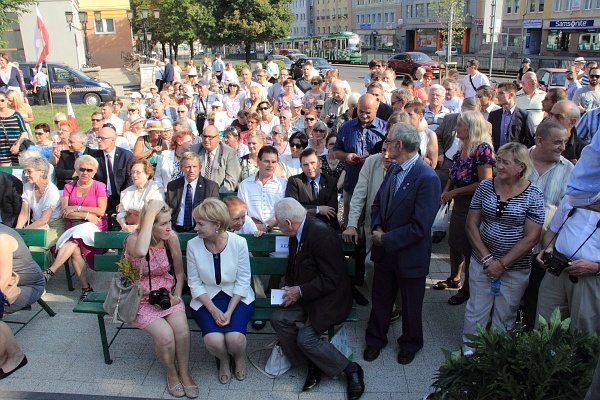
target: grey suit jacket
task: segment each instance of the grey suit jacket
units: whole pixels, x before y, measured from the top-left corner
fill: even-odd
[[[232,192],[236,191],[241,173],[241,167],[235,150],[221,142],[218,146],[216,155],[213,160],[213,165],[210,179],[219,185],[219,192]],[[190,150],[197,153],[200,155],[202,164],[201,169],[201,176],[205,177],[206,169],[205,163],[206,157],[206,150],[199,144],[194,144]]]
[[[446,114],[439,125],[435,131],[437,135],[438,143],[438,157],[441,157],[442,161],[446,151],[451,147],[455,137],[455,131],[454,131],[457,121],[458,117],[461,113],[453,113],[451,114]]]

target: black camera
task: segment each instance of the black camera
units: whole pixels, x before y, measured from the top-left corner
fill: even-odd
[[[153,305],[157,305],[163,309],[163,310],[167,310],[171,307],[171,303],[169,295],[169,291],[163,287],[156,290],[150,291],[149,296],[149,304]]]
[[[327,123],[328,128],[332,128],[337,118],[337,115],[333,113],[330,113],[328,116],[329,119]]]
[[[542,257],[543,264],[548,267],[548,272],[556,276],[560,276],[561,272],[567,267],[569,266],[569,260],[562,254],[558,252],[551,253],[553,254],[548,253],[544,253]]]

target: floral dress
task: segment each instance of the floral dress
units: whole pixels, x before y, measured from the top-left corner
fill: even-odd
[[[140,268],[142,273],[141,282],[144,287],[144,291],[136,317],[132,325],[139,329],[143,329],[158,318],[163,318],[171,313],[184,310],[184,303],[180,302],[176,305],[164,310],[157,305],[151,305],[148,301],[150,290],[149,268],[145,257],[139,258],[134,257],[125,250],[124,255],[132,264]],[[150,270],[151,274],[152,290],[157,290],[163,287],[170,291],[175,286],[175,277],[169,274],[171,266],[165,248],[161,248],[149,247]]]

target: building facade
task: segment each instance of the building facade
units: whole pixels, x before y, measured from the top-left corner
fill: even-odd
[[[294,38],[297,37],[304,37],[313,35],[314,22],[312,18],[312,8],[311,4],[312,0],[294,0],[288,5],[294,15],[295,19],[292,25],[292,29],[289,36]]]
[[[361,43],[365,46],[372,48],[402,49],[400,34],[401,24],[402,0],[352,0],[351,4],[352,8],[353,22],[352,26],[353,32],[357,33],[361,38]]]
[[[351,21],[351,2],[348,0],[312,0],[315,13],[314,14],[314,24],[315,28],[314,35],[328,35],[326,34],[348,31],[352,30]]]

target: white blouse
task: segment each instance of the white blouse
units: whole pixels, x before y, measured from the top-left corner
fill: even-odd
[[[118,218],[126,218],[126,211],[131,209],[141,211],[144,205],[145,205],[151,200],[159,200],[164,201],[164,189],[162,185],[154,181],[149,180],[143,192],[139,192],[135,185],[130,186],[121,192],[119,211]]]
[[[58,188],[53,183],[49,182],[39,201],[36,200],[34,194],[35,188],[32,183],[24,183],[23,190],[22,199],[29,207],[33,214],[31,222],[35,221],[41,218],[43,212],[48,209],[52,209],[52,214],[49,221],[50,222],[61,218],[61,197]]]

